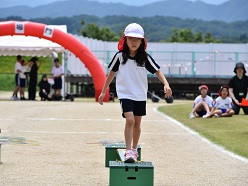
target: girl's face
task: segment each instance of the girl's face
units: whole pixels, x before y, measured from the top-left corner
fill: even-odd
[[[43,77],[43,81],[47,81],[47,77]]]
[[[206,97],[207,93],[207,89],[205,88],[201,88],[200,92],[201,92],[202,97]]]
[[[221,96],[222,98],[226,98],[228,96],[228,92],[227,88],[223,88],[221,92]]]
[[[55,64],[56,67],[59,67],[60,65],[59,61],[58,63],[57,61]]]
[[[136,54],[136,52],[141,44],[142,42],[142,38],[128,37],[127,38],[127,44],[129,48],[131,56],[132,54]]]

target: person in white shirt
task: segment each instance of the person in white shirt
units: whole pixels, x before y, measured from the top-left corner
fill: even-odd
[[[157,75],[159,79],[164,85],[164,89],[165,97],[172,97],[172,92],[168,82],[163,74],[159,69],[159,65],[155,63],[154,59],[145,51],[147,44],[146,40],[144,37],[144,30],[139,24],[135,23],[131,23],[125,28],[124,33],[120,40],[118,44],[118,49],[120,51],[116,53],[109,65],[110,71],[108,75],[105,83],[100,95],[98,98],[98,102],[102,105],[107,89],[115,76],[116,76],[116,87],[117,95],[121,105],[122,109],[122,116],[126,119],[125,132],[124,130],[126,146],[125,162],[131,163],[137,160],[138,153],[137,152],[137,147],[141,131],[140,125],[142,116],[146,115],[146,105],[148,85],[147,78],[147,71]]]
[[[213,99],[209,96],[207,95],[208,89],[207,85],[201,85],[199,88],[199,90],[201,94],[195,98],[193,108],[190,114],[189,113],[189,118],[200,117],[204,118],[208,118],[210,115],[210,111],[212,107],[213,103]]]
[[[234,113],[232,100],[229,96],[229,87],[226,85],[224,85],[220,88],[219,93],[219,97],[215,100],[213,105],[214,105],[212,110],[211,111],[210,117],[214,116],[217,117],[231,117]]]
[[[17,97],[18,91],[19,91],[21,87],[20,74],[22,71],[22,66],[21,61],[22,63],[22,57],[21,55],[17,55],[17,61],[15,65],[15,83],[16,85],[12,95],[11,100],[19,100],[18,95]]]
[[[62,66],[60,65],[59,60],[57,57],[56,59],[54,59],[55,66],[52,69],[52,73],[51,71],[52,77],[53,80],[54,78],[54,83],[52,87],[54,90],[54,97],[56,97],[56,100],[61,100],[62,98],[61,94],[62,84],[62,77],[64,74],[64,70]]]
[[[20,74],[19,72],[20,80],[20,100],[26,100],[25,95],[24,97],[25,91],[26,86],[27,88],[28,79],[27,74],[30,69],[29,66],[26,65],[24,60],[23,59],[21,63],[22,67]]]

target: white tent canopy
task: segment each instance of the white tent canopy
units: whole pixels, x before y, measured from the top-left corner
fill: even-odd
[[[1,36],[0,39],[0,56],[11,56],[15,55],[32,56],[39,56],[37,57],[44,56],[42,57],[49,56],[51,57],[57,54],[54,53],[64,52],[65,49],[60,45],[51,41],[40,38],[29,36],[16,35],[14,36]],[[67,29],[66,25],[49,25],[50,28],[55,28],[64,32],[67,33]]]

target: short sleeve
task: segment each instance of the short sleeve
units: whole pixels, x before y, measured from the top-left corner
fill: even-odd
[[[119,58],[120,52],[117,52],[111,61],[108,67],[111,71],[117,72],[119,70],[120,60]]]
[[[160,68],[160,67],[150,55],[148,54],[147,58],[149,59],[146,61],[145,66],[148,71],[153,74],[157,72]]]
[[[61,67],[60,72],[61,70],[61,74],[64,74],[64,69],[61,65],[60,69]]]
[[[228,84],[229,88],[234,88],[234,78],[231,78]]]

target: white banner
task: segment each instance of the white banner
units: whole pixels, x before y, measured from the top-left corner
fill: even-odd
[[[46,25],[44,31],[43,35],[47,37],[52,38],[54,29],[47,26]]]
[[[15,23],[15,33],[20,34],[24,34],[24,26],[25,24],[20,22],[16,22],[18,23]]]

